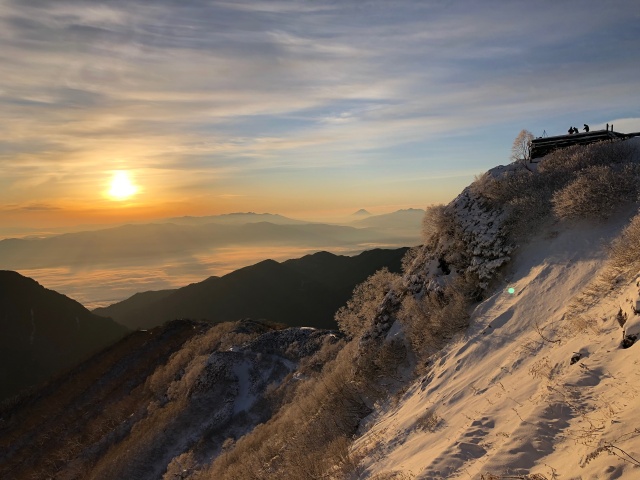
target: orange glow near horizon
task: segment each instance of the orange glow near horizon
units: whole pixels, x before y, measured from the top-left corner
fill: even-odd
[[[314,204],[307,202],[292,203],[286,199],[270,199],[263,195],[234,197],[212,194],[193,198],[173,192],[169,186],[154,186],[151,178],[145,189],[135,181],[140,175],[130,175],[130,185],[137,190],[125,199],[126,188],[130,188],[126,182],[121,185],[112,185],[112,180],[116,179],[115,172],[102,174],[103,184],[98,191],[82,193],[75,198],[45,199],[40,203],[25,203],[10,209],[0,210],[0,226],[11,226],[14,230],[19,228],[34,229],[66,228],[92,224],[114,225],[125,223],[150,222],[174,217],[191,216],[208,216],[244,212],[280,214],[294,219],[326,222],[343,221],[358,209],[363,208],[375,215],[408,208],[426,208],[424,204],[394,203],[355,203],[340,205],[340,200]],[[116,194],[122,186],[123,192]]]

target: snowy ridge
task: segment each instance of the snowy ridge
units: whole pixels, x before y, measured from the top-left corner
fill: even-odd
[[[505,232],[505,223],[509,215],[502,209],[492,208],[468,186],[444,210],[443,215],[450,219],[452,230],[436,239],[437,245],[425,245],[414,260],[411,268],[402,280],[402,291],[390,291],[379,309],[379,314],[371,332],[364,335],[361,342],[363,348],[368,348],[367,343],[374,339],[380,340],[388,334],[394,323],[393,314],[400,304],[402,295],[422,296],[429,292],[440,292],[446,284],[451,284],[457,277],[472,275],[478,279],[477,284],[481,291],[486,290],[499,268],[509,261],[516,246],[508,243]],[[488,171],[490,175],[500,176],[510,168],[501,166]]]
[[[457,230],[437,239],[438,243],[435,249],[425,248],[423,255],[415,259],[413,272],[405,278],[405,284],[414,294],[423,290],[436,289],[452,281],[457,275],[474,274],[479,280],[479,285],[483,290],[488,288],[489,282],[495,275],[496,271],[509,260],[515,246],[508,243],[504,230],[507,214],[504,210],[489,207],[484,200],[474,193],[471,188],[468,187],[444,209],[444,214],[450,217]],[[489,173],[497,174],[503,172],[503,167],[497,167]]]
[[[494,294],[476,306],[471,314],[470,327],[463,337],[446,347],[433,359],[429,371],[417,381],[396,402],[388,401],[361,426],[362,435],[354,445],[354,453],[364,456],[364,478],[396,472],[418,479],[479,479],[488,475],[544,475],[539,479],[639,479],[640,443],[638,400],[640,393],[637,352],[620,347],[623,331],[616,319],[620,308],[627,316],[627,334],[635,333],[640,322],[635,308],[640,297],[638,281],[620,285],[584,314],[596,320],[592,329],[577,329],[568,324],[565,314],[572,300],[606,267],[606,243],[618,235],[629,218],[625,216],[599,225],[550,226],[518,251],[503,283]]]

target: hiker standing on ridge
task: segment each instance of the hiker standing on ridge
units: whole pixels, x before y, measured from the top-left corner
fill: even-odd
[[[584,131],[588,133],[589,131],[589,126],[586,124],[584,124]]]

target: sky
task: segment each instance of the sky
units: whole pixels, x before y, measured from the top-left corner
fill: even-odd
[[[244,211],[280,213],[295,218],[322,218],[349,214],[361,208],[380,213],[450,201],[475,175],[509,161],[511,145],[522,128],[539,135],[564,134],[569,126],[601,128],[608,122],[621,132],[640,131],[640,10],[636,0],[591,1],[301,0],[153,0],[68,1],[64,0],[0,0],[0,229],[48,228],[96,223],[114,223],[184,215],[208,215]]]

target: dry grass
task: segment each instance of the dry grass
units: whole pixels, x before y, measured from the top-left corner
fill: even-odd
[[[548,380],[552,380],[556,373],[555,367],[550,364],[549,358],[546,356],[535,362],[529,369],[529,374],[536,378],[540,378]]]
[[[374,476],[369,480],[410,480],[415,479],[415,474],[398,471],[394,471],[392,472],[384,472]]]
[[[34,397],[25,404],[15,406],[16,409],[2,412],[5,422],[0,448],[4,453],[0,471],[0,477],[20,479],[43,478],[89,478],[94,463],[112,446],[120,441],[143,413],[139,410],[153,401],[153,393],[144,387],[144,381],[158,365],[164,365],[170,355],[202,329],[194,330],[189,323],[174,327],[161,327],[150,333],[139,332],[132,334],[94,357],[69,373],[71,379],[56,381],[49,387],[34,393]]]
[[[504,480],[508,479],[521,480],[548,480],[548,477],[541,474],[536,474],[514,475],[497,475],[489,473],[481,474],[481,480]]]
[[[433,408],[426,410],[416,421],[414,424],[414,427],[420,430],[428,432],[435,432],[442,423],[442,419],[438,416]]]

